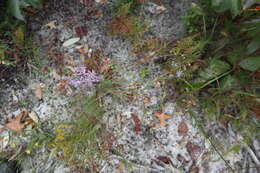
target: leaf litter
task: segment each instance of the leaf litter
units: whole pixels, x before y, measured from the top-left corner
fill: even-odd
[[[160,112],[155,112],[155,114],[156,118],[160,121],[159,124],[156,125],[156,127],[161,127],[166,126],[167,122],[166,124],[166,120],[172,118],[172,116],[171,115]]]
[[[4,128],[9,129],[16,132],[20,132],[18,133],[22,132],[25,126],[25,121],[28,116],[28,111],[26,110],[24,110],[14,118],[10,118],[8,119],[6,125],[5,123]]]

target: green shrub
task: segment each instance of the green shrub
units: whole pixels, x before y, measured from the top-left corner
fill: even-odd
[[[37,8],[41,6],[41,0],[7,0],[2,4],[0,6],[0,60],[0,64],[16,66],[18,64],[22,66],[31,55],[33,49],[32,42],[26,28],[24,14],[23,9],[31,6]]]
[[[178,41],[172,49],[173,57],[168,60],[164,65],[170,72],[175,74],[179,71],[182,75],[175,77],[175,87],[181,94],[180,100],[183,106],[187,106],[187,100],[194,99],[196,104],[200,105],[206,115],[210,118],[215,118],[225,125],[229,122],[242,134],[247,141],[256,135],[260,124],[259,119],[259,111],[256,110],[260,97],[259,92],[260,54],[259,56],[260,40],[258,36],[260,33],[260,21],[257,19],[260,13],[259,11],[255,10],[244,10],[240,1],[236,0],[212,0],[207,3],[203,0],[192,7],[184,18],[188,30],[187,31],[188,36]],[[251,4],[251,9],[255,7]]]
[[[25,20],[22,9],[27,7],[31,6],[35,8],[40,8],[42,4],[42,0],[7,0],[7,13],[8,13],[12,15],[16,18],[20,20]]]

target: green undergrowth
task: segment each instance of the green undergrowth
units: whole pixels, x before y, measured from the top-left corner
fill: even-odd
[[[81,101],[79,109],[82,110],[76,110],[77,112],[72,120],[68,123],[62,123],[57,125],[55,129],[55,136],[54,140],[50,144],[51,148],[56,150],[59,158],[65,161],[72,166],[81,167],[79,168],[85,169],[92,169],[92,165],[95,165],[98,160],[103,159],[105,150],[104,146],[105,144],[105,139],[107,134],[105,129],[105,125],[101,121],[103,115],[103,111],[100,105],[98,98],[94,98],[92,97],[88,98],[84,98],[78,97]],[[88,168],[85,166],[89,166]]]
[[[32,7],[36,8],[40,7],[41,1],[39,0],[4,0],[0,5],[0,66],[1,72],[0,77],[8,79],[9,72],[15,72],[14,69],[21,71],[25,71],[29,68],[27,62],[35,58],[35,51],[36,47],[33,43],[32,39],[27,27],[25,20],[26,16],[29,12],[25,9],[33,8]]]
[[[123,97],[118,93],[117,89],[120,88],[120,82],[114,82],[111,80],[104,80],[97,84],[95,94],[91,96],[87,96],[81,93],[78,94],[71,98],[70,105],[71,109],[73,109],[74,114],[71,120],[64,122],[55,125],[54,136],[53,140],[49,144],[50,149],[56,154],[57,158],[63,160],[73,168],[82,171],[98,172],[99,168],[100,161],[106,159],[109,150],[112,146],[114,141],[114,137],[110,131],[106,127],[106,125],[103,119],[104,112],[103,107],[103,97],[108,94],[117,98]]]
[[[259,10],[254,10],[256,4],[252,4],[248,6],[243,5],[240,1],[233,1],[229,0],[225,1],[209,1],[201,0],[197,3],[192,5],[183,18],[187,28],[187,35],[176,42],[171,50],[172,57],[162,64],[169,73],[174,74],[174,78],[169,80],[178,92],[177,97],[178,101],[182,107],[189,108],[196,106],[201,107],[207,118],[217,120],[224,126],[227,127],[228,123],[231,123],[233,128],[242,135],[244,139],[242,142],[249,145],[251,140],[259,136],[260,120],[259,122],[260,86],[259,70],[260,66],[260,41],[258,36],[260,32]]]

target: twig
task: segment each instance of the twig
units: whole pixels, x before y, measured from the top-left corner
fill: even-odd
[[[255,163],[256,163],[256,165],[260,167],[260,162],[255,154],[250,147],[246,147],[247,150],[250,155]]]

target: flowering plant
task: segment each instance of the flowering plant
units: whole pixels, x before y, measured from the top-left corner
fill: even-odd
[[[73,67],[73,69],[72,69],[74,72],[72,76],[71,76],[69,80],[69,84],[75,87],[87,86],[91,86],[95,83],[100,81],[102,78],[95,73],[95,71],[91,70],[87,70],[86,67],[82,66],[80,67]]]

